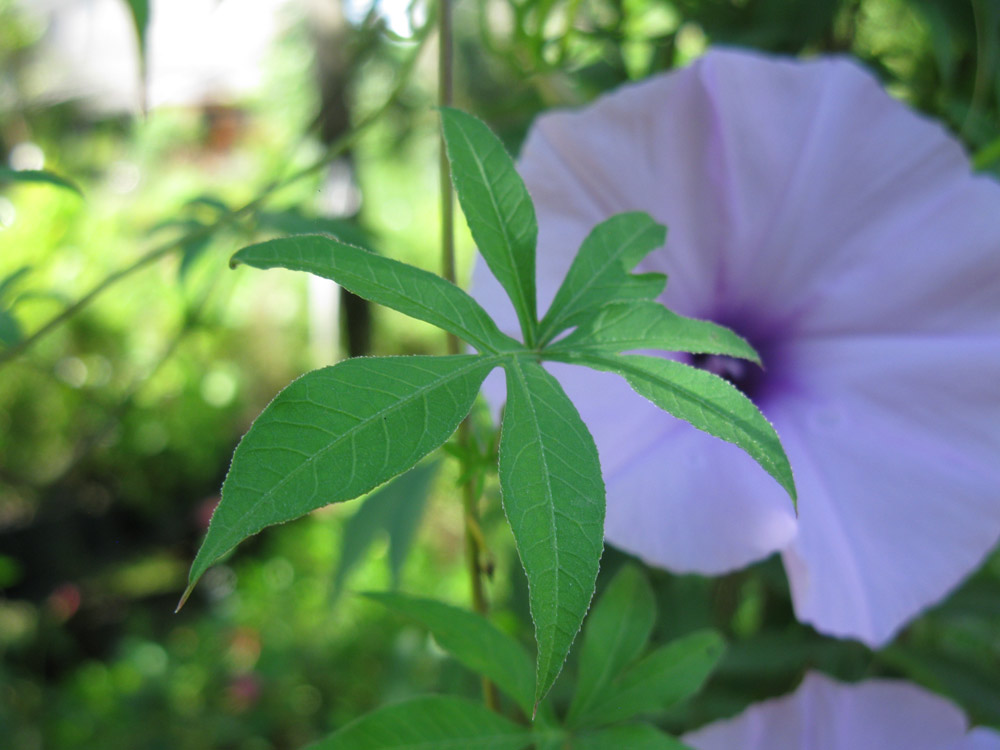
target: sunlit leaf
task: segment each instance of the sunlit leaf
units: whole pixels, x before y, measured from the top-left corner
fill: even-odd
[[[454,607],[434,600],[417,598],[401,594],[370,592],[366,596],[401,614],[416,620],[430,631],[440,646],[473,672],[486,676],[515,701],[528,716],[533,711],[534,680],[533,664],[527,653],[514,639],[502,632],[486,619],[475,612]]]
[[[537,235],[537,225],[533,203],[523,182],[502,144],[486,125],[471,115],[449,108],[442,108],[441,113],[444,134],[454,187],[472,235],[486,263],[511,298],[523,331],[525,343],[530,346],[534,344],[537,319],[535,279],[535,255]]]
[[[531,737],[527,729],[516,724],[479,704],[453,697],[441,696],[426,696],[383,707],[348,724],[325,739],[308,746],[308,750],[521,750],[529,745]]]
[[[486,375],[497,363],[497,358],[473,355],[442,357],[420,356],[352,359],[304,375],[284,389],[260,415],[237,448],[206,537],[192,565],[186,597],[205,570],[239,542],[269,525],[287,521],[327,504],[352,499],[410,468],[429,452],[443,443],[468,413]]]
[[[588,615],[584,631],[575,693],[567,717],[567,724],[572,726],[580,715],[585,713],[594,697],[629,664],[636,659],[646,646],[656,615],[653,593],[646,578],[637,566],[627,564],[613,579]]]
[[[483,352],[519,348],[519,344],[499,331],[495,323],[474,299],[455,285],[432,273],[373,253],[326,236],[316,235],[300,235],[261,243],[244,248],[235,254],[231,262],[234,266],[243,263],[259,268],[280,267],[312,273],[335,281],[357,295],[433,324],[460,337]]]
[[[678,315],[657,302],[649,300],[638,300],[630,303],[618,303],[601,307],[597,313],[564,338],[549,347],[551,351],[567,351],[617,353],[642,349],[723,355],[746,359],[759,364],[759,356],[747,341],[729,329],[711,322],[693,319]]]
[[[631,667],[605,687],[592,703],[588,711],[579,718],[580,726],[600,726],[630,719],[641,714],[657,712],[697,692],[711,673],[723,653],[724,642],[716,632],[705,630],[683,637],[653,651]]]
[[[16,170],[0,166],[0,183],[7,181],[29,183],[43,183],[69,190],[82,197],[84,193],[73,181],[51,172],[42,170]]]
[[[597,225],[584,240],[548,311],[539,326],[539,340],[544,343],[566,328],[575,325],[605,304],[655,298],[663,291],[667,278],[660,274],[633,275],[629,273],[635,265],[653,250],[663,245],[666,237],[666,228],[652,220],[646,213],[630,212],[616,215]]]
[[[504,363],[507,376],[507,402],[504,413],[499,456],[499,473],[503,504],[529,584],[529,599],[538,647],[535,696],[536,704],[546,694],[559,673],[592,599],[603,543],[605,493],[596,447],[577,411],[554,377],[534,362],[512,358]]]
[[[788,493],[794,503],[797,497],[790,464],[774,428],[747,397],[725,380],[711,373],[671,360],[639,355],[582,355],[562,360],[586,365],[595,369],[616,372],[626,379],[635,391],[666,411],[708,433],[739,446],[772,475]]]

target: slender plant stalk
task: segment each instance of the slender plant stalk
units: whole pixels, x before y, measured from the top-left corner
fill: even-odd
[[[465,557],[470,580],[470,586],[473,609],[484,616],[488,610],[483,581],[481,531],[479,525],[478,494],[474,475],[470,475],[462,484],[462,495],[465,526]],[[449,165],[443,135],[440,142],[441,237],[442,249],[442,275],[449,281],[456,283],[454,243],[454,202]],[[438,100],[439,106],[451,106],[453,99],[453,54],[451,0],[439,0],[438,15],[439,76]],[[500,709],[496,687],[488,678],[482,677],[482,686],[485,705],[496,712]],[[462,455],[466,455],[470,442],[470,423],[468,417],[458,426],[457,441]],[[458,337],[448,333],[447,346],[449,354],[457,354],[461,351]]]
[[[403,66],[396,84],[383,103],[364,118],[347,133],[329,145],[326,151],[314,162],[283,179],[273,181],[262,189],[257,196],[242,206],[222,213],[214,224],[207,225],[191,231],[178,238],[150,250],[128,265],[112,273],[99,282],[88,292],[57,314],[29,336],[23,339],[15,345],[0,352],[0,366],[8,363],[88,305],[95,299],[117,283],[158,260],[179,250],[191,242],[209,236],[225,224],[234,222],[253,213],[280,190],[320,171],[354,144],[367,129],[376,122],[396,101],[409,80],[410,74],[427,40],[432,23],[428,23],[416,37],[418,43]]]

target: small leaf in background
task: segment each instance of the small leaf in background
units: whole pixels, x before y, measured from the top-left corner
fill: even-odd
[[[672,415],[688,422],[697,428],[736,445],[745,451],[786,490],[795,504],[797,496],[790,464],[774,428],[751,401],[732,385],[716,375],[675,361],[642,355],[585,355],[575,359],[565,360],[603,370],[617,373],[626,379],[635,391]]]
[[[534,672],[532,662],[526,651],[513,638],[499,630],[488,620],[475,612],[451,606],[434,600],[418,598],[400,594],[371,592],[364,595],[398,613],[415,620],[428,629],[441,647],[469,669],[488,678],[517,703],[527,717],[532,714],[534,697]]]
[[[18,321],[14,316],[12,312],[8,310],[0,309],[0,345],[7,347],[12,347],[21,341],[23,337],[23,331]]]
[[[527,190],[510,157],[499,140],[485,124],[469,114],[449,108],[442,108],[441,113],[444,136],[454,187],[473,238],[483,258],[512,301],[527,345],[534,346],[537,323],[537,310],[535,280],[535,255],[537,236],[537,223],[533,204]]]
[[[527,729],[515,724],[480,704],[458,698],[443,696],[426,696],[383,707],[353,721],[325,739],[308,746],[309,750],[521,750],[529,745],[531,737]]]
[[[344,243],[373,251],[373,237],[354,220],[310,215],[295,207],[274,211],[260,211],[255,214],[258,228],[272,231],[284,235],[321,234],[328,235]]]
[[[433,324],[456,335],[482,351],[495,351],[519,348],[519,344],[499,331],[495,323],[474,299],[458,287],[437,275],[322,235],[300,235],[261,243],[244,248],[234,255],[231,262],[233,266],[243,263],[261,269],[278,267],[307,272],[335,281],[356,295]]]
[[[303,375],[279,393],[258,418],[238,445],[205,539],[193,563],[181,605],[205,570],[242,540],[268,526],[290,520],[326,504],[352,499],[406,470],[446,440],[467,415],[485,377],[497,365],[497,358],[472,355],[416,356],[353,359]]]
[[[724,641],[715,631],[705,630],[685,636],[655,650],[635,664],[614,680],[592,701],[590,709],[579,717],[579,726],[599,726],[627,720],[642,714],[657,712],[697,692],[714,669],[724,650]]]
[[[63,188],[83,197],[83,192],[73,181],[51,172],[42,170],[16,170],[5,167],[0,167],[0,185],[4,182],[41,183]]]
[[[139,63],[141,102],[143,111],[147,111],[148,105],[147,96],[148,92],[147,83],[147,34],[149,23],[149,0],[125,0],[131,15],[136,38]]]
[[[647,724],[634,724],[589,731],[574,737],[571,750],[692,750],[679,740]]]
[[[633,275],[629,273],[645,256],[665,243],[667,229],[642,212],[620,213],[597,225],[584,240],[573,262],[539,328],[541,342],[545,342],[608,303],[656,298],[663,290],[667,278],[661,274]]]
[[[605,493],[596,447],[579,414],[554,377],[534,362],[512,358],[504,364],[507,376],[507,402],[504,413],[499,454],[499,475],[503,504],[529,584],[529,599],[538,647],[535,695],[536,704],[545,696],[561,669],[592,599],[603,545]]]
[[[334,596],[339,595],[351,570],[364,556],[379,532],[387,532],[389,539],[389,563],[394,587],[398,585],[400,572],[411,545],[422,515],[432,480],[437,470],[436,462],[428,462],[420,465],[393,480],[366,497],[358,509],[343,525],[341,552],[334,579]]]
[[[575,693],[566,720],[568,726],[573,726],[578,716],[586,713],[596,695],[627,666],[637,658],[646,646],[656,617],[655,601],[651,587],[642,571],[636,565],[626,565],[615,576],[588,615],[584,631]]]
[[[746,340],[729,329],[711,322],[689,318],[676,314],[657,302],[649,300],[640,300],[629,303],[616,303],[605,306],[568,335],[550,346],[548,351],[565,351],[617,353],[644,349],[723,355],[745,359],[760,364],[759,356]]]

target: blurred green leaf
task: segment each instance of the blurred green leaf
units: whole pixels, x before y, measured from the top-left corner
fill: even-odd
[[[262,211],[255,214],[260,229],[268,229],[284,235],[313,234],[326,234],[342,242],[372,251],[372,236],[352,220],[309,215],[297,208],[289,208],[277,211]]]
[[[535,257],[537,234],[537,223],[533,204],[527,190],[512,161],[500,141],[486,125],[471,115],[449,108],[441,108],[444,135],[455,190],[476,244],[486,263],[511,298],[521,326],[525,343],[530,347],[534,345],[537,320],[535,277]]]
[[[420,465],[393,480],[364,499],[356,513],[347,520],[343,527],[341,553],[334,579],[335,596],[340,593],[348,575],[353,568],[363,557],[380,531],[386,531],[389,536],[390,569],[394,585],[398,585],[399,574],[423,512],[431,482],[437,470],[436,462],[429,462]]]
[[[653,593],[645,576],[637,566],[629,564],[623,567],[608,586],[588,615],[584,631],[575,693],[566,720],[568,726],[573,726],[580,715],[585,714],[596,695],[643,651],[648,641],[656,615]]]
[[[568,327],[576,324],[606,304],[654,298],[664,291],[665,277],[660,274],[635,275],[628,273],[650,252],[664,244],[667,229],[642,212],[629,212],[616,215],[597,225],[584,240],[551,305],[539,327],[539,339],[543,344]]]
[[[631,667],[606,687],[592,703],[589,711],[580,717],[580,726],[599,726],[627,720],[639,715],[659,711],[697,692],[715,667],[723,652],[724,642],[715,631],[705,630],[685,636],[655,650]]]
[[[496,357],[458,355],[437,357],[421,356],[352,359],[306,374],[281,391],[257,419],[238,446],[205,539],[191,567],[188,586],[181,603],[206,569],[242,540],[268,526],[290,520],[326,504],[352,499],[406,470],[447,439],[467,415],[485,377],[499,363]]]
[[[512,357],[505,362],[507,393],[499,454],[499,473],[503,504],[529,584],[530,606],[538,647],[535,704],[545,696],[561,669],[592,598],[602,550],[605,494],[596,447],[579,414],[556,380],[537,363]]]
[[[594,317],[584,322],[567,336],[549,347],[550,351],[602,352],[617,353],[640,349],[654,349],[694,353],[724,355],[746,359],[759,364],[759,356],[747,341],[729,329],[711,322],[680,316],[653,300],[639,300],[629,303],[608,305],[601,308]]]
[[[0,183],[7,182],[39,183],[48,184],[71,191],[83,198],[83,192],[73,181],[51,172],[42,170],[16,170],[0,166]]]
[[[795,504],[797,496],[791,468],[779,438],[771,424],[745,395],[725,380],[711,373],[675,361],[642,355],[583,355],[564,360],[598,369],[617,373],[626,379],[635,391],[672,415],[688,422],[697,428],[742,448],[786,490]]]
[[[582,733],[572,740],[572,750],[691,750],[688,746],[652,726],[644,724],[634,724],[601,729]]]
[[[479,614],[429,599],[423,599],[400,594],[369,592],[365,596],[420,623],[430,631],[440,646],[473,672],[486,676],[514,700],[529,717],[533,711],[534,677],[531,659],[521,645]]]
[[[244,248],[234,255],[231,262],[233,266],[243,263],[262,269],[278,267],[307,272],[336,281],[354,294],[431,323],[465,340],[481,351],[496,351],[519,348],[519,344],[499,331],[495,323],[474,299],[455,285],[434,274],[322,235],[300,235],[261,243]]]
[[[18,321],[14,316],[11,311],[0,309],[0,344],[7,348],[15,345],[23,339],[23,332]]]
[[[529,744],[531,738],[527,729],[517,725],[479,704],[457,698],[444,696],[427,696],[384,707],[357,719],[323,740],[309,746],[309,750],[435,750],[449,748],[457,750],[521,750]]]

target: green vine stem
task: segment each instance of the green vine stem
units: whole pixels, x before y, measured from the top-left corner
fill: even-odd
[[[469,473],[462,485],[466,563],[470,580],[471,599],[474,611],[485,616],[488,610],[483,580],[484,574],[482,563],[482,534],[479,523],[478,503],[479,499],[474,472]],[[441,235],[443,277],[452,283],[456,282],[454,243],[454,202],[449,163],[442,135],[440,147]],[[438,104],[443,107],[451,106],[453,101],[453,57],[451,0],[439,0],[438,15]],[[496,712],[500,709],[496,686],[488,678],[482,677],[482,686],[485,705]],[[457,440],[460,455],[468,456],[471,426],[467,417],[459,426]],[[461,347],[458,338],[449,332],[447,339],[448,354],[459,354]]]

